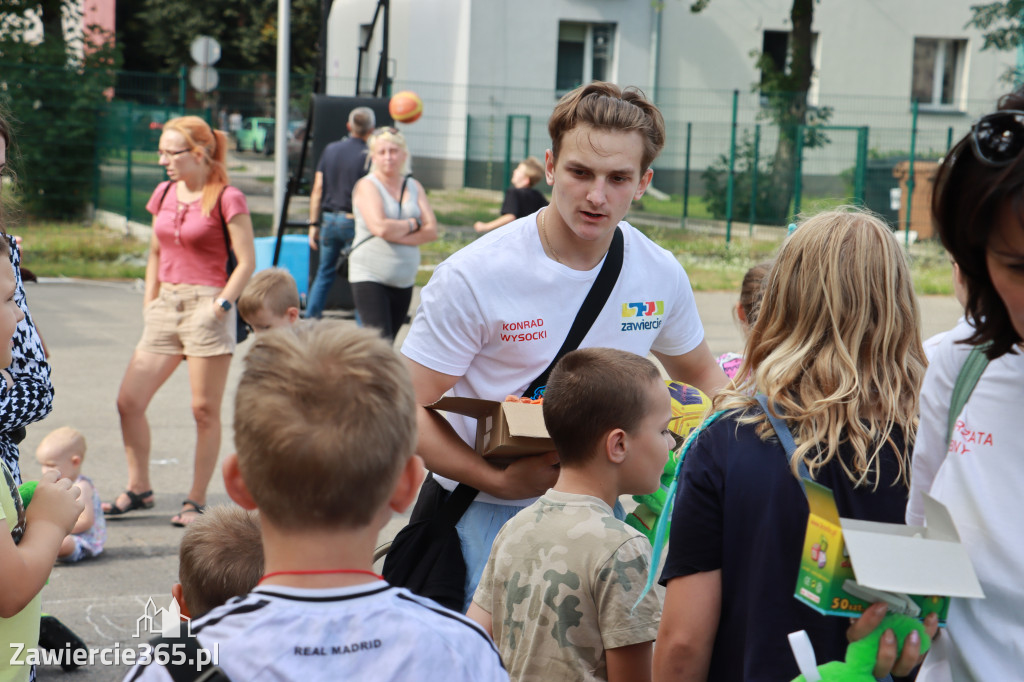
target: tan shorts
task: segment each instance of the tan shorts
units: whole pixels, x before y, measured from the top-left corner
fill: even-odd
[[[161,283],[158,297],[144,307],[144,329],[137,350],[166,355],[183,355],[187,357],[210,357],[233,353],[235,346],[236,310],[234,306],[222,319],[218,321],[213,301],[222,289],[213,286]]]

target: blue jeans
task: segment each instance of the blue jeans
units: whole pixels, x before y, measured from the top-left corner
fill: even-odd
[[[315,279],[310,289],[306,311],[306,318],[320,318],[329,292],[336,278],[336,267],[339,255],[344,248],[350,245],[354,237],[354,221],[341,212],[323,212],[321,216],[319,258],[319,264]]]
[[[465,601],[462,613],[468,611],[490,554],[493,543],[502,526],[524,507],[474,501],[456,524],[456,529],[460,538],[466,568]],[[626,514],[623,507],[617,499],[613,509],[614,516],[620,520],[625,520]]]

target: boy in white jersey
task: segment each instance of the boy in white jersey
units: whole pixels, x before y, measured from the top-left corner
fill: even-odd
[[[219,666],[231,680],[275,679],[284,680],[508,680],[499,656],[487,634],[473,622],[399,588],[392,587],[371,571],[378,533],[394,511],[403,511],[414,499],[422,478],[422,462],[415,456],[416,410],[409,376],[399,356],[375,330],[357,328],[352,322],[310,321],[260,334],[247,355],[236,395],[234,431],[238,452],[229,456],[223,465],[225,488],[243,508],[259,510],[266,573],[252,593],[216,608],[190,625],[201,647],[218,653]],[[128,679],[171,680],[166,669],[158,665],[136,668]]]
[[[638,91],[597,81],[572,91],[559,101],[548,124],[553,147],[545,153],[545,177],[552,190],[549,207],[484,236],[440,264],[422,293],[421,303],[401,351],[408,361],[419,405],[429,405],[445,394],[496,400],[523,392],[554,359],[618,232],[622,233],[623,259],[615,285],[579,347],[604,346],[644,355],[654,352],[671,376],[713,395],[727,380],[708,349],[687,276],[676,258],[622,220],[632,201],[643,196],[654,174],[650,166],[665,143],[664,121],[658,109]],[[558,475],[556,452],[520,458],[506,467],[495,466],[474,452],[475,422],[453,414],[447,420],[422,408],[417,449],[434,475],[427,481],[413,514],[413,521],[433,517],[459,482],[481,491],[457,524],[466,566],[464,609],[468,607],[497,531],[505,521],[553,485]]]

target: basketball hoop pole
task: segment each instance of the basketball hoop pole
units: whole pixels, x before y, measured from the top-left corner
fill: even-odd
[[[275,245],[272,263],[275,267],[279,261],[284,234],[287,227],[305,227],[306,223],[288,223],[287,218],[291,197],[299,193],[301,183],[312,133],[314,104],[315,97],[310,97],[306,120],[306,125],[297,166],[289,179],[276,222]],[[326,73],[328,22],[333,0],[322,0],[320,30],[318,45],[319,50],[312,90],[314,94],[324,94],[326,90]],[[283,154],[286,173],[287,171],[287,145],[285,141],[283,153],[278,151],[279,159]],[[291,0],[280,0],[283,5]],[[287,92],[284,99],[287,103]]]
[[[274,138],[275,152],[274,192],[275,222],[280,228],[286,218],[285,188],[288,169],[287,146],[289,100],[290,52],[290,14],[291,4],[290,0],[278,0],[278,25],[275,124],[275,134]]]
[[[359,97],[365,94],[371,94],[376,97],[386,97],[390,90],[390,83],[387,74],[387,65],[389,57],[390,7],[390,0],[378,0],[377,5],[363,44],[358,46],[358,52],[354,96]],[[367,56],[373,37],[378,18],[383,15],[380,57],[372,93],[361,93],[361,78],[363,61]]]

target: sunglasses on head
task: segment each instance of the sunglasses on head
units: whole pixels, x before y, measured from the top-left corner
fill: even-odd
[[[1005,166],[1013,163],[1024,149],[1024,111],[1016,110],[1003,110],[982,117],[971,127],[971,147],[976,158],[984,164],[995,167]]]
[[[374,135],[378,136],[386,134],[400,136],[401,134],[399,130],[393,127],[389,126],[384,126],[376,129]]]

